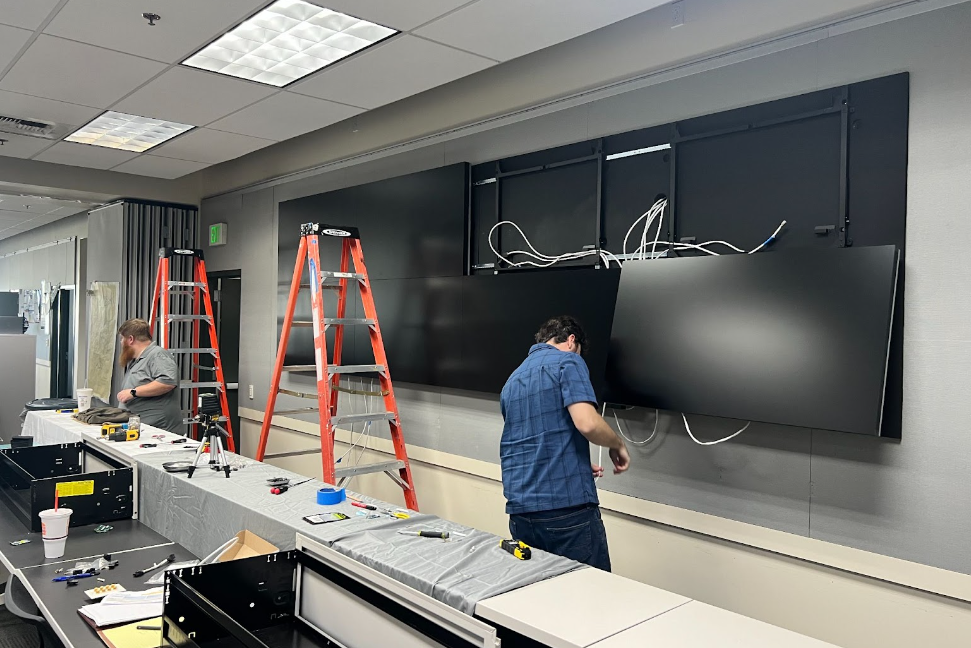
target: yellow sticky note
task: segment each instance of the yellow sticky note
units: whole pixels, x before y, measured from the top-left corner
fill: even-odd
[[[162,618],[158,617],[132,623],[114,628],[101,631],[105,638],[114,648],[158,648],[162,643],[162,630],[139,630],[137,626],[151,626],[161,628]]]
[[[94,480],[83,480],[81,481],[61,482],[56,485],[56,489],[58,497],[67,497],[89,495],[94,493]]]

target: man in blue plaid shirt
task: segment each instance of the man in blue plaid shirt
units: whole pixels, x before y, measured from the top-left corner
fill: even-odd
[[[512,537],[534,547],[609,571],[610,561],[594,478],[603,474],[602,466],[590,464],[589,442],[608,448],[615,474],[627,471],[630,459],[625,444],[597,412],[595,394],[590,380],[588,367],[580,355],[586,346],[586,337],[580,324],[573,317],[563,316],[548,320],[540,329],[526,359],[510,376],[501,393],[501,409],[504,419],[500,450],[503,486]]]

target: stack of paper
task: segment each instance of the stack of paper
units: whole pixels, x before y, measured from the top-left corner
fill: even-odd
[[[80,608],[79,612],[90,619],[98,628],[108,626],[161,616],[164,608],[163,597],[164,588],[159,587],[144,591],[133,591],[115,592],[107,595],[100,603],[87,605]]]

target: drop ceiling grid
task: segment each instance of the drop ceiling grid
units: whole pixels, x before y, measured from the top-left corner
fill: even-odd
[[[189,124],[197,128],[141,155],[185,161],[185,165],[92,153],[85,155],[59,141],[19,156],[37,160],[170,177],[181,168],[196,170],[243,155],[263,146],[327,126],[360,113],[461,78],[524,53],[512,48],[499,53],[494,44],[467,49],[480,31],[504,33],[523,8],[514,0],[413,0],[407,4],[374,0],[309,1],[399,30],[399,34],[371,48],[341,60],[283,89],[188,68],[179,63],[271,2],[267,0],[211,0],[204,7],[194,0],[170,0],[157,10],[163,14],[156,28],[146,26],[139,14],[127,0],[45,0],[30,12],[9,12],[20,0],[0,0],[0,23],[7,14],[23,28],[35,27],[31,40],[0,77],[0,113],[12,91],[25,98],[39,95],[48,103],[100,113],[108,109]],[[532,22],[547,20],[552,37],[534,34],[525,50],[532,51],[624,18],[661,4],[661,0],[620,0],[613,9],[589,9],[600,4],[578,0],[541,0],[527,18]],[[76,60],[82,68],[91,59],[100,60],[99,68],[114,72],[92,79],[75,71],[47,81],[51,61]],[[227,137],[224,156],[203,149],[203,142],[210,147],[214,137]],[[295,125],[281,124],[277,113],[302,116]],[[176,37],[165,31],[165,10],[169,11],[169,23],[179,30]],[[149,37],[143,29],[155,29],[166,38]],[[41,20],[39,6],[53,9]],[[35,111],[53,113],[38,104]],[[188,138],[203,129],[207,135]],[[360,80],[378,79],[372,86]],[[244,145],[238,136],[251,137]],[[39,114],[29,116],[57,121]],[[159,114],[144,114],[154,108]]]

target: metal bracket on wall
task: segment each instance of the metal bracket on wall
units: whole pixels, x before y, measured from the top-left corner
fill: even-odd
[[[838,97],[841,120],[840,133],[841,138],[840,151],[840,179],[839,202],[839,232],[838,243],[839,247],[847,247],[853,244],[849,236],[848,191],[849,170],[848,166],[849,158],[849,116],[851,109],[849,102],[849,86],[843,86]]]

